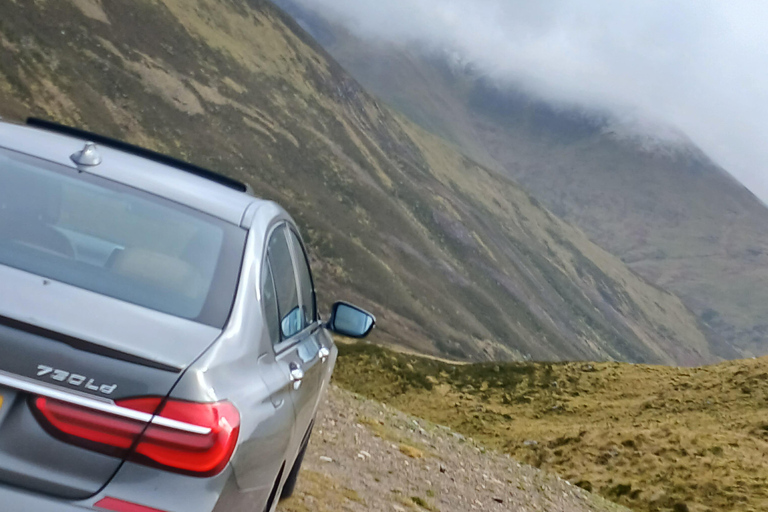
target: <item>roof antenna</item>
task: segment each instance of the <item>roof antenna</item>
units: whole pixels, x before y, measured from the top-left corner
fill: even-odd
[[[90,167],[99,165],[102,161],[102,158],[98,152],[96,146],[93,142],[87,142],[82,150],[72,154],[70,158],[77,164]]]

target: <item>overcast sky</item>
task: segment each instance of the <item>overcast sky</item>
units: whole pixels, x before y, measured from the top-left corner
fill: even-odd
[[[607,107],[623,113],[634,112],[679,128],[762,199],[768,202],[768,2],[761,0],[503,0],[297,0],[343,22],[357,35],[390,41],[419,43],[440,50],[452,50],[483,72],[503,81],[514,81],[549,98],[588,106]]]

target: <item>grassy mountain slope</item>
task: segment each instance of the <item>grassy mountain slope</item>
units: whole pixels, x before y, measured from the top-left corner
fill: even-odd
[[[474,359],[618,359],[636,361],[694,363],[713,359],[716,355],[693,316],[676,297],[644,282],[617,259],[590,243],[582,233],[552,215],[510,181],[466,159],[441,140],[383,108],[337,65],[301,28],[269,2],[258,0],[115,0],[37,0],[33,2],[0,1],[0,116],[19,119],[32,113],[122,138],[190,160],[251,183],[258,194],[284,204],[302,226],[310,247],[322,301],[345,297],[376,311],[380,321],[379,339],[427,352]]]
[[[506,172],[557,215],[582,228],[594,242],[620,257],[630,268],[654,283],[677,294],[718,337],[744,355],[768,353],[768,237],[768,208],[681,135],[674,134],[678,141],[670,147],[626,131],[626,127],[613,125],[607,118],[574,109],[557,108],[516,90],[500,90],[466,68],[451,67],[443,58],[425,56],[409,47],[368,43],[296,6],[289,0],[279,0],[307,24],[336,59],[370,90],[420,125],[450,141],[479,163]]]
[[[768,420],[766,416],[766,359],[735,361],[702,368],[675,368],[615,363],[567,363],[553,364],[511,363],[457,364],[391,352],[373,345],[341,345],[341,353],[334,376],[336,384],[404,411],[450,427],[485,444],[510,454],[516,459],[556,473],[574,483],[638,511],[710,512],[719,511],[763,511],[768,507]]]

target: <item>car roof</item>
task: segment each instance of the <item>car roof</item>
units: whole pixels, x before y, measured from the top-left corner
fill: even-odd
[[[183,169],[183,165],[177,167],[97,143],[96,149],[102,161],[98,166],[78,166],[70,157],[84,148],[89,138],[63,134],[8,122],[0,122],[0,147],[56,163],[82,172],[86,172],[148,192],[191,207],[231,223],[242,225],[247,210],[258,209],[258,203],[266,202],[226,184],[227,179],[223,179],[223,183]]]

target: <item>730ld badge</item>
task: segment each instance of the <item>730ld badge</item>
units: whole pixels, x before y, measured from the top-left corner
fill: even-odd
[[[97,391],[103,394],[108,395],[112,394],[117,388],[117,384],[107,385],[109,384],[95,384],[94,379],[88,377],[63,370],[40,364],[37,367],[37,376],[40,377],[48,375],[53,381],[64,382],[72,386],[79,387],[92,391]]]

